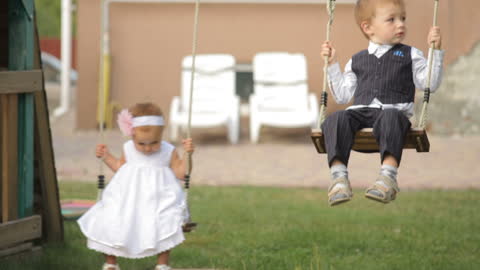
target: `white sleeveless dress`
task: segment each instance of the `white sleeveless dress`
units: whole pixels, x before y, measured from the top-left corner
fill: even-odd
[[[135,149],[134,143],[130,140],[123,145],[126,162],[116,173],[103,192],[102,200],[98,202],[81,217],[78,221],[81,230],[87,238],[87,244],[88,248],[107,254],[129,258],[141,258],[155,255],[172,248],[185,240],[182,230],[182,225],[189,219],[185,194],[169,165],[174,146],[166,142],[162,141],[160,150],[152,155],[145,155]]]

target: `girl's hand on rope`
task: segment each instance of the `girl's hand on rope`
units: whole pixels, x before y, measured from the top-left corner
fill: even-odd
[[[109,154],[108,147],[104,144],[98,144],[96,147],[96,151],[95,153],[97,158],[105,159],[105,157]]]
[[[332,64],[332,63],[336,62],[336,52],[329,41],[325,41],[322,45],[321,55],[324,57],[328,57],[328,64]]]
[[[431,28],[428,35],[428,43],[430,46],[433,42],[434,46],[434,49],[441,49],[441,45],[442,41],[440,27],[436,26],[435,26]]]
[[[183,139],[182,142],[183,148],[185,152],[190,153],[190,154],[194,152],[195,145],[194,147],[193,140],[190,138],[186,138],[188,139]]]

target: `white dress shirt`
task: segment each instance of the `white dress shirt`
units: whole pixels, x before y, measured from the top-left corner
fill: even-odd
[[[345,72],[342,74],[338,61],[328,67],[328,75],[330,83],[330,88],[335,100],[339,104],[345,104],[351,101],[357,87],[357,79],[356,75],[352,70],[352,59],[350,59],[345,66]],[[421,51],[416,48],[411,47],[412,66],[413,80],[416,88],[423,90],[426,88],[428,68],[428,62]],[[409,118],[414,114],[414,102],[407,103],[383,104],[376,98],[368,105],[352,105],[346,109],[356,109],[365,107],[386,109],[393,108],[400,110]],[[433,50],[434,59],[432,65],[432,72],[430,87],[432,93],[436,91],[440,84],[442,76],[442,66],[444,55],[444,50]],[[394,46],[390,45],[380,45],[370,41],[368,49],[369,54],[374,54],[378,59],[382,56]]]

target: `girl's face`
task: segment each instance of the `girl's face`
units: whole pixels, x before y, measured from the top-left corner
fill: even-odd
[[[377,6],[375,12],[375,16],[372,18],[370,23],[365,22],[365,25],[362,26],[365,32],[370,38],[370,40],[378,44],[388,45],[392,45],[397,44],[403,41],[405,37],[406,33],[406,27],[405,23],[406,19],[406,13],[403,7],[393,4],[387,4],[385,5]]]
[[[160,150],[162,135],[163,131],[163,127],[153,126],[149,126],[144,128],[142,127],[138,128],[134,128],[133,139],[136,150],[146,155],[152,154]]]

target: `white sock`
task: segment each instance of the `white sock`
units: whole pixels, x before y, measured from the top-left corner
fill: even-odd
[[[386,176],[390,178],[396,182],[397,180],[398,168],[393,166],[387,165],[382,165],[380,172],[380,175],[382,175]],[[386,187],[387,187],[383,181],[377,181],[377,183],[378,183]]]
[[[341,164],[342,165],[335,165],[330,168],[331,175],[331,179],[334,180],[335,180],[341,177],[346,177],[348,180],[348,173],[347,168],[345,165]],[[346,187],[345,184],[339,183],[338,183],[331,189],[342,188]]]
[[[344,176],[348,178],[348,173],[347,168],[345,165],[341,164],[342,165],[335,165],[330,168],[331,175],[331,179],[334,180],[336,179]]]

